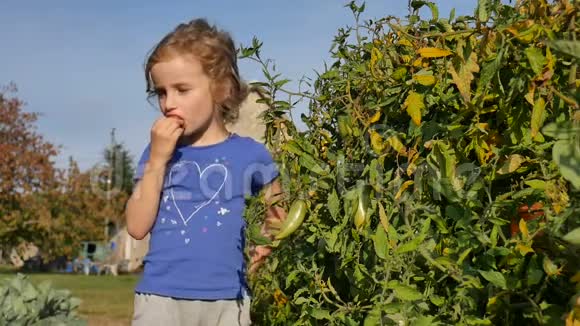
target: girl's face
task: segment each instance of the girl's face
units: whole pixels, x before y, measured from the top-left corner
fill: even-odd
[[[176,55],[172,55],[165,60],[154,64],[151,69],[151,76],[159,103],[161,112],[165,117],[179,119],[184,122],[184,131],[183,136],[189,136],[208,129],[215,123],[219,123],[220,119],[220,114],[215,104],[211,89],[212,84],[210,77],[206,75],[199,60],[192,56]]]

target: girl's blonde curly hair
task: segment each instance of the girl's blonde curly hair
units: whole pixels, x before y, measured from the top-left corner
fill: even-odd
[[[248,86],[240,79],[237,63],[237,52],[232,38],[230,34],[211,25],[204,19],[196,19],[187,23],[183,23],[179,25],[162,39],[153,49],[147,58],[145,66],[146,90],[149,95],[155,95],[154,86],[151,76],[151,68],[157,63],[173,55],[192,55],[201,62],[204,71],[212,81],[212,95],[220,109],[225,123],[233,123],[238,119],[240,105],[246,98],[249,91]]]

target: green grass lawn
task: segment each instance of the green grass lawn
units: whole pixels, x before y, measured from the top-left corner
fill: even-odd
[[[33,273],[28,275],[33,283],[37,284],[45,280],[51,281],[53,287],[57,289],[69,289],[73,296],[80,298],[82,302],[78,312],[81,316],[89,321],[89,325],[129,325],[133,311],[133,291],[139,276],[135,275],[106,276],[86,275],[54,274]],[[15,273],[5,273],[0,275],[0,279],[14,276]]]

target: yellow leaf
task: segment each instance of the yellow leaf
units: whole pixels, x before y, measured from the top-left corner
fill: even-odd
[[[458,69],[457,70],[454,64],[449,64],[449,72],[451,73],[453,81],[456,85],[465,102],[469,103],[471,99],[471,82],[473,81],[474,77],[473,73],[479,72],[479,66],[477,63],[477,56],[475,51],[473,51],[468,58],[460,61]]]
[[[413,65],[415,67],[422,67],[422,59],[421,57],[417,59],[413,62],[412,66]]]
[[[534,21],[530,19],[526,21],[520,22],[522,21],[516,23],[510,27],[509,26],[506,30],[511,33],[520,41],[527,44],[534,40],[539,32],[540,32],[542,28],[538,24],[534,24]]]
[[[451,55],[452,53],[451,51],[443,49],[431,47],[424,47],[426,48],[422,48],[417,51],[421,57],[426,58],[432,58],[445,57]]]
[[[476,153],[479,160],[482,165],[485,165],[490,158],[492,157],[493,153],[493,152],[489,145],[482,137],[478,137],[475,144],[476,146]]]
[[[528,230],[526,221],[524,219],[520,219],[519,226],[519,228],[523,236],[524,241],[525,240],[529,238],[529,232]]]
[[[385,146],[382,138],[381,135],[374,130],[371,129],[369,132],[370,134],[371,147],[376,154],[381,154]]]
[[[418,166],[414,163],[410,163],[407,168],[406,172],[408,176],[410,176],[416,171],[417,167]]]
[[[407,73],[407,68],[403,66],[401,66],[395,70],[392,74],[391,77],[395,80],[399,81],[404,79],[406,77]]]
[[[559,182],[552,180],[547,183],[545,189],[545,193],[552,203],[552,207],[557,215],[566,208],[569,204],[570,199],[568,195],[567,190],[565,185]]]
[[[388,217],[385,212],[385,210],[381,202],[378,202],[379,208],[379,213],[380,221],[385,231],[386,232],[388,233],[389,224]]]
[[[555,65],[556,61],[555,57],[553,56],[551,52],[550,47],[546,47],[546,52],[547,66],[549,70],[553,70]]]
[[[387,139],[387,143],[398,153],[403,155],[406,154],[406,148],[404,145],[397,136],[391,136]]]
[[[488,306],[490,306],[495,304],[497,300],[497,296],[495,296],[488,299],[487,307]]]
[[[408,64],[411,60],[413,58],[409,55],[402,55],[401,57],[404,63]]]
[[[535,88],[535,84],[532,83],[529,88],[529,91],[524,97],[529,104],[534,105],[534,100]]]
[[[395,200],[399,200],[405,190],[410,186],[414,184],[414,181],[410,180],[408,180],[404,182],[399,190],[395,196]]]
[[[383,56],[379,49],[375,47],[373,47],[371,53],[371,65],[377,64],[375,63],[383,58]]]
[[[377,122],[380,118],[381,116],[381,111],[378,111],[370,118],[369,123],[370,124]]]
[[[516,248],[522,255],[526,255],[528,253],[532,253],[535,251],[532,248],[522,244],[517,244]]]
[[[570,282],[575,283],[580,283],[580,271],[577,271],[575,275],[570,278]]]
[[[580,326],[580,319],[576,319],[574,312],[572,312],[574,311],[570,312],[566,318],[565,322],[565,326]]]
[[[485,131],[489,130],[489,123],[477,123],[476,122],[475,127],[478,129],[483,132],[487,132]]]
[[[413,44],[408,40],[403,38],[398,41],[398,45],[406,46],[409,47],[413,47]]]
[[[543,125],[545,119],[544,115],[545,111],[545,100],[541,97],[535,102],[532,113],[531,128],[531,134],[532,138],[537,136],[540,129]]]
[[[373,75],[374,77],[375,71],[375,67],[376,63],[382,59],[383,57],[382,53],[375,47],[373,47],[371,53],[370,68]]]
[[[499,174],[508,174],[513,172],[517,170],[525,160],[525,159],[522,155],[516,154],[511,154],[507,160],[497,172]]]
[[[551,261],[547,256],[544,256],[543,263],[543,268],[544,270],[548,276],[552,276],[559,275],[561,271],[561,268],[557,268],[559,267]]]
[[[436,80],[434,76],[432,75],[421,75],[415,74],[412,78],[420,84],[426,86],[430,86],[434,84],[435,84]]]
[[[423,100],[423,95],[415,92],[411,91],[407,97],[403,105],[409,115],[414,123],[419,126],[421,123],[421,112],[425,107]]]
[[[580,320],[576,319],[573,312],[570,312],[568,315],[567,319],[566,317],[566,322],[565,326],[580,326]]]
[[[417,167],[416,163],[415,163],[419,157],[419,152],[414,148],[413,148],[409,150],[408,159],[409,163],[406,172],[408,176],[410,176],[416,171]]]

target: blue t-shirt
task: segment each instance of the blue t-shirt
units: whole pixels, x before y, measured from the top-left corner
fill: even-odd
[[[136,288],[136,292],[180,298],[205,300],[234,299],[246,296],[248,290],[245,278],[244,239],[245,221],[243,217],[246,195],[255,195],[267,184],[273,181],[279,173],[270,153],[263,145],[250,138],[232,134],[228,139],[220,143],[203,147],[178,146],[167,167],[157,216],[150,233],[149,251],[144,260],[144,269],[142,277]],[[142,177],[145,164],[149,158],[150,146],[148,144],[139,162],[136,175],[136,180]]]

